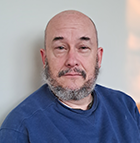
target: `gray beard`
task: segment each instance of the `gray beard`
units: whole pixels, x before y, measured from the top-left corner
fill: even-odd
[[[61,100],[79,100],[83,98],[88,96],[93,90],[95,86],[98,74],[99,74],[98,59],[97,57],[96,61],[96,64],[95,69],[93,75],[94,75],[93,78],[90,79],[83,84],[83,86],[78,89],[74,89],[64,88],[53,78],[52,73],[50,70],[50,67],[48,63],[47,58],[46,59],[46,60],[44,72],[45,79],[46,83],[50,86],[49,87],[55,95],[56,96]],[[85,80],[86,77],[83,76],[87,76],[86,75],[82,75]],[[68,69],[65,73],[65,70],[63,75],[68,72]],[[60,77],[59,75],[62,71],[58,73],[58,77]],[[79,71],[78,69],[78,72],[85,72],[83,71]]]

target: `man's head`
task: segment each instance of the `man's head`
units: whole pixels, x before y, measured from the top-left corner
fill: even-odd
[[[94,24],[89,17],[77,11],[69,10],[70,11],[65,11],[58,14],[51,19],[48,24],[45,31],[45,49],[41,49],[41,54],[43,63],[45,67],[45,73],[48,85],[57,97],[63,100],[79,100],[89,95],[92,91],[94,87],[95,83],[101,63],[103,50],[102,48],[98,48],[98,42],[96,29]]]

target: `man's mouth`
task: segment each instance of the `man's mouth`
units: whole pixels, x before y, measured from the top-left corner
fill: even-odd
[[[68,76],[72,77],[81,76],[85,79],[86,79],[86,73],[82,70],[75,68],[73,69],[69,69],[60,71],[58,75],[58,77],[64,76]]]
[[[67,73],[63,76],[82,76],[82,74],[78,73]]]

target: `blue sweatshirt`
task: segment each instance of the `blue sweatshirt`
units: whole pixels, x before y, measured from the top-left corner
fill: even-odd
[[[0,143],[140,143],[140,115],[136,106],[135,102],[130,97],[125,94],[121,92],[110,89],[97,85],[96,86],[93,92],[93,96],[94,100],[93,105],[90,109],[85,111],[78,109],[72,109],[62,104],[57,98],[50,90],[46,84],[39,89],[28,97],[11,112],[7,117],[3,123],[0,129]]]

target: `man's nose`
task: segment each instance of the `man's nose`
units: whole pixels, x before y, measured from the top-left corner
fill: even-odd
[[[70,50],[67,55],[67,56],[66,60],[65,65],[70,68],[72,67],[79,66],[78,55],[77,51],[73,50]]]

